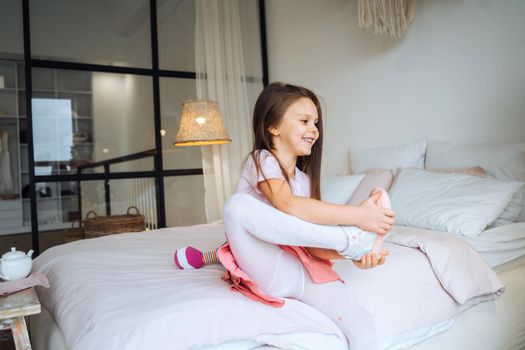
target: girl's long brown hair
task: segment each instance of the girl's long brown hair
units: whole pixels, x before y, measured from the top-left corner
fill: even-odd
[[[255,105],[253,117],[254,145],[250,154],[254,161],[258,173],[261,173],[261,167],[259,162],[258,151],[265,149],[274,155],[272,138],[269,130],[270,126],[278,126],[288,107],[300,98],[308,98],[315,104],[318,115],[318,120],[317,127],[319,136],[309,156],[302,156],[298,157],[296,166],[310,177],[310,197],[316,199],[320,199],[320,180],[322,149],[323,133],[322,112],[319,100],[313,92],[303,87],[275,82],[266,86],[259,96]],[[290,178],[280,162],[276,156],[283,175],[288,183],[290,183]]]

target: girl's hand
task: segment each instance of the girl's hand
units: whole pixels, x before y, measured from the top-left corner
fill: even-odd
[[[366,200],[358,206],[359,214],[357,226],[363,230],[383,235],[387,234],[391,229],[394,222],[394,218],[395,214],[393,210],[381,207],[376,204],[381,195],[381,191],[373,191],[368,199]]]
[[[385,261],[385,257],[390,253],[386,250],[382,250],[380,251],[380,255],[379,259],[376,254],[373,252],[363,256],[360,261],[353,261],[356,266],[362,269],[366,269],[373,268],[379,265],[382,265]]]
[[[369,194],[369,198],[375,195],[380,192],[381,192],[381,189],[379,188],[375,188],[371,190]]]

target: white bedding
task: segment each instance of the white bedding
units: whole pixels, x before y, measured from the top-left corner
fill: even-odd
[[[486,230],[481,235],[473,237],[463,237],[468,242],[479,252],[481,257],[492,267],[496,267],[510,261],[525,255],[525,222],[519,222]]]
[[[31,338],[33,349],[38,350],[69,350],[67,346],[62,332],[46,308],[42,307],[42,313],[31,316],[30,320]],[[308,349],[347,350],[347,346],[341,342],[337,336],[326,334],[307,332],[292,332],[278,336],[289,344],[293,344],[294,349]],[[216,345],[199,347],[198,350],[248,350],[281,349],[281,348],[261,343],[255,340],[249,339],[223,342]]]
[[[224,240],[221,224],[177,228],[170,228],[150,232],[108,236],[99,239],[76,242],[50,249],[35,261],[35,268],[45,272],[53,286],[52,290],[38,290],[41,303],[48,309],[62,331],[69,349],[120,349],[163,348],[169,343],[171,349],[184,348],[204,348],[216,350],[232,349],[228,344],[236,344],[235,349],[251,349],[258,344],[272,344],[280,348],[319,349],[318,343],[324,344],[323,349],[346,349],[344,337],[333,323],[318,311],[295,300],[287,301],[285,307],[279,310],[257,303],[229,290],[220,279],[222,270],[218,265],[195,271],[179,271],[173,265],[171,258],[174,248],[190,243],[203,249],[212,249]],[[400,344],[408,345],[450,327],[450,316],[466,308],[458,307],[448,294],[418,283],[416,276],[405,276],[405,280],[389,280],[388,267],[395,268],[395,259],[405,259],[411,256],[419,256],[420,261],[425,261],[423,254],[416,249],[389,245],[391,252],[390,263],[372,270],[362,271],[347,262],[338,263],[335,268],[347,280],[346,274],[350,273],[354,292],[364,298],[376,292],[379,299],[369,299],[371,309],[382,307],[373,300],[396,302],[390,295],[389,286],[399,289],[416,303],[411,306],[428,314],[427,329],[420,328],[420,338],[412,333],[408,340],[406,330],[414,328],[413,320],[395,317],[396,325],[386,324],[393,318],[379,317],[379,329],[388,330],[380,333],[383,349],[397,349]],[[360,287],[359,274],[372,273],[385,275],[376,286]],[[449,303],[449,309],[430,311],[432,303],[438,297]],[[181,314],[188,315],[187,310],[192,310],[197,317],[182,320],[176,318]],[[234,325],[240,317],[245,327],[241,333]],[[440,328],[436,323],[436,312],[442,316]],[[403,316],[403,305],[399,305],[399,314]],[[215,344],[210,344],[208,339],[214,339]],[[210,317],[202,319],[203,314]],[[220,344],[219,348],[211,347]]]
[[[175,248],[192,243],[203,249],[214,249],[224,240],[222,225],[201,225],[195,226],[116,235],[74,242],[48,249],[34,261],[34,269],[43,271],[53,287],[49,289],[36,288],[43,307],[48,309],[62,331],[67,347],[72,350],[93,349],[165,349],[168,343],[170,349],[198,348],[226,342],[250,340],[263,344],[277,345],[281,348],[291,348],[295,345],[286,336],[297,333],[309,333],[313,339],[317,333],[324,342],[327,336],[334,339],[332,349],[337,350],[346,348],[346,340],[334,323],[315,309],[295,300],[290,300],[277,312],[271,307],[253,301],[229,290],[226,283],[220,279],[224,269],[218,265],[191,271],[181,271],[176,268],[172,259]],[[311,345],[303,344],[305,349],[315,349],[316,342],[311,339]]]
[[[425,340],[410,347],[411,350],[471,349],[498,350],[502,349],[513,350],[525,349],[525,299],[522,295],[525,288],[525,256],[497,268],[498,275],[507,288],[506,293],[496,301],[480,304],[462,313],[455,318],[431,326],[412,330],[383,341],[382,349],[389,350],[404,349],[418,339]],[[32,344],[35,350],[68,350],[62,333],[47,310],[44,307],[41,314],[32,316],[30,320]],[[337,349],[342,346],[338,337],[328,335],[301,333],[294,333],[286,336],[299,349],[307,349],[307,344],[316,349]],[[206,350],[248,350],[279,349],[272,346],[261,345],[252,340],[227,342],[206,348]],[[464,336],[468,334],[475,334],[475,338]]]
[[[382,349],[394,350],[409,348],[413,350],[462,349],[518,350],[525,349],[525,300],[523,293],[525,286],[525,223],[521,222],[489,229],[481,235],[474,237],[463,237],[497,273],[506,288],[505,293],[497,300],[478,305],[461,313],[455,317],[437,323],[400,333],[392,337],[383,339]],[[474,338],[465,335],[475,334]]]
[[[448,322],[450,324],[437,324],[427,330],[431,333],[438,330],[438,334],[411,347],[410,350],[472,349],[487,350],[525,350],[525,299],[522,294],[525,289],[525,256],[496,268],[498,275],[506,287],[506,292],[498,299],[494,301],[480,304],[464,312]],[[397,345],[387,349],[390,350],[403,349],[400,337]],[[410,339],[417,335],[409,333],[405,335]],[[439,330],[440,326],[444,329]]]

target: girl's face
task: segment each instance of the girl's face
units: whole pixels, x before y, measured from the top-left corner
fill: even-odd
[[[308,98],[302,97],[289,106],[278,125],[268,128],[271,134],[274,147],[281,153],[286,153],[297,157],[310,155],[312,147],[319,137],[319,133],[316,125],[318,121],[318,115],[316,105]]]

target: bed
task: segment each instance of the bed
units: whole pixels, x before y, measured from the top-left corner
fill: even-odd
[[[389,192],[396,214],[396,225],[385,243],[390,255],[386,264],[370,270],[360,270],[348,261],[338,261],[333,267],[348,284],[353,293],[373,315],[381,350],[411,349],[416,350],[450,349],[517,350],[525,349],[525,208],[525,144],[497,145],[471,145],[424,141],[416,144],[352,152],[352,169],[362,174],[357,182],[348,176],[333,182],[332,198],[348,204],[360,203],[373,187],[392,187]],[[184,271],[176,268],[172,259],[174,249],[190,244],[204,250],[217,248],[225,239],[223,224],[211,224],[161,229],[147,232],[121,234],[74,242],[48,249],[34,261],[34,268],[47,275],[52,288],[37,290],[43,309],[42,314],[32,317],[30,322],[33,345],[36,350],[133,349],[191,349],[224,350],[273,349],[316,349],[339,350],[348,349],[348,342],[332,321],[319,311],[299,301],[290,299],[279,309],[255,302],[228,289],[228,284],[220,278],[223,272],[221,265],[212,265],[199,270]],[[485,178],[465,174],[470,168],[461,169],[462,175],[433,174],[434,169],[447,172],[473,166],[482,168]],[[367,173],[367,169],[384,169],[379,172]],[[409,167],[397,172],[394,179],[394,169]],[[329,186],[323,189],[323,193],[330,193]]]
[[[174,266],[171,258],[174,249],[182,245],[192,244],[209,250],[225,240],[221,223],[185,227],[169,228],[146,232],[115,235],[75,242],[51,248],[35,260],[35,268],[45,273],[54,288],[37,290],[45,312],[31,319],[31,335],[34,349],[70,350],[75,349],[138,349],[151,348],[228,350],[233,349],[347,349],[346,341],[335,325],[320,312],[296,300],[288,300],[283,309],[276,309],[252,301],[237,293],[231,292],[220,278],[223,270],[219,265],[212,265],[199,270],[181,271]],[[408,320],[399,328],[407,331],[381,335],[381,349],[400,349],[412,346],[417,350],[444,348],[519,349],[525,348],[525,300],[522,296],[525,282],[525,223],[517,223],[486,232],[501,242],[488,254],[482,250],[488,245],[482,240],[471,239],[470,244],[478,248],[494,266],[506,288],[505,293],[496,300],[449,310],[440,320],[416,327]],[[388,275],[388,271],[381,271],[387,264],[372,270],[362,271],[347,262],[338,262],[335,269],[343,276],[350,274],[358,287],[361,273],[374,273]],[[406,248],[389,242],[386,246],[391,252],[390,262],[395,261],[395,256],[407,258]],[[396,227],[398,233],[421,231],[426,234],[423,229]],[[388,285],[402,287],[408,281],[388,281]],[[420,293],[412,280],[413,300]],[[358,288],[355,293],[367,293],[371,288]],[[399,305],[400,309],[408,307],[421,308],[417,301],[413,306]],[[415,256],[423,255],[416,248],[409,253]],[[369,301],[375,306],[386,297]],[[401,322],[403,318],[391,317],[392,322]],[[188,308],[196,318],[188,317]],[[384,323],[387,315],[380,315]],[[184,321],[177,315],[185,315]]]

